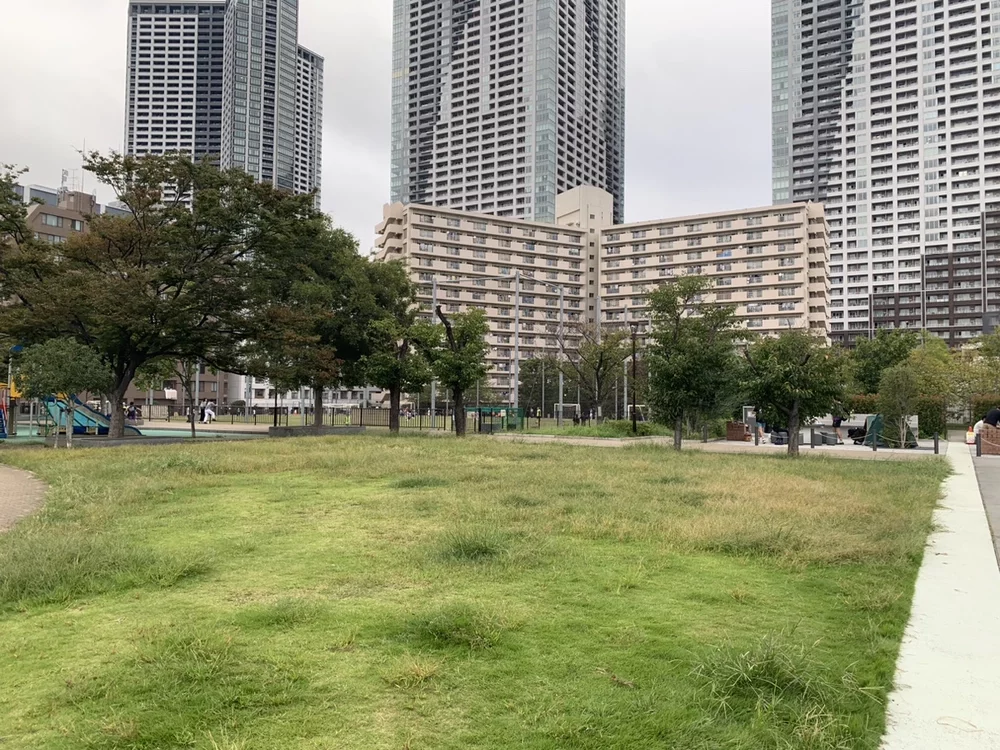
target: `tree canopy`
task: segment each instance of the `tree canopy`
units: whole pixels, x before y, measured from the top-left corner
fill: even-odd
[[[648,351],[650,375],[650,400],[655,420],[674,426],[674,447],[680,451],[685,418],[693,414],[714,415],[735,389],[740,365],[734,345],[739,332],[732,306],[703,302],[702,297],[712,289],[712,282],[704,277],[690,276],[662,286],[648,297],[652,318],[651,344]]]
[[[920,336],[914,331],[879,329],[873,339],[859,339],[852,356],[853,370],[853,377],[861,393],[874,394],[878,392],[882,374],[885,370],[905,361],[912,351],[920,345]]]
[[[29,398],[43,399],[52,396],[64,396],[67,404],[66,427],[66,448],[72,448],[72,443],[75,407],[74,396],[78,394],[106,392],[112,382],[112,377],[99,355],[89,347],[67,338],[57,338],[27,347],[15,360],[18,388]]]
[[[323,227],[311,196],[293,196],[258,182],[240,170],[222,171],[214,165],[180,156],[134,156],[90,154],[85,157],[85,168],[112,188],[129,213],[125,218],[106,215],[90,217],[89,229],[56,246],[35,241],[23,229],[7,227],[5,234],[13,240],[0,249],[0,270],[6,295],[15,303],[0,309],[0,327],[7,330],[20,342],[29,344],[67,335],[97,351],[112,374],[112,437],[124,434],[123,396],[140,366],[159,359],[200,359],[233,369],[241,343],[255,336],[252,294],[256,259],[286,252]],[[18,223],[18,208],[5,207],[8,222]]]
[[[776,338],[764,338],[751,345],[744,354],[748,365],[744,386],[750,402],[755,405],[759,418],[773,426],[787,428],[789,434],[788,453],[796,457],[799,452],[799,430],[803,423],[831,412],[845,398],[845,360],[840,352],[829,347],[820,339],[801,331],[785,331]]]
[[[486,356],[488,349],[486,339],[489,329],[485,314],[481,309],[472,309],[465,313],[454,314],[449,319],[438,305],[435,312],[442,325],[438,326],[424,321],[414,326],[413,336],[420,350],[427,359],[434,374],[442,386],[452,391],[455,407],[454,419],[456,434],[462,438],[466,433],[465,393],[485,377],[488,371]]]

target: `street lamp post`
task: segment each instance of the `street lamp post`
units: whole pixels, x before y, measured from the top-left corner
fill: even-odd
[[[637,381],[636,374],[636,346],[637,334],[639,323],[638,321],[630,321],[632,350],[632,433],[637,436],[637,421],[636,390]]]
[[[436,377],[431,382],[431,429],[436,429]],[[432,298],[431,319],[432,325],[436,325],[437,305],[437,281],[436,277],[432,279]]]

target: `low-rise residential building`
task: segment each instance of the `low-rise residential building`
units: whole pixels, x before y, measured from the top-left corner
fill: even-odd
[[[26,223],[37,239],[54,244],[64,243],[74,234],[86,231],[89,217],[98,213],[98,205],[95,196],[83,193],[60,190],[55,193],[56,199],[54,203],[47,202],[43,203],[31,202],[27,208]]]

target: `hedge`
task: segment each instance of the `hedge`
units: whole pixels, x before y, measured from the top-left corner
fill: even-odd
[[[860,394],[848,397],[847,407],[848,411],[853,415],[860,414],[876,414],[880,411],[877,394]]]
[[[942,396],[924,396],[917,399],[916,409],[919,422],[920,436],[924,438],[930,438],[936,433],[940,435],[947,435],[947,400]]]

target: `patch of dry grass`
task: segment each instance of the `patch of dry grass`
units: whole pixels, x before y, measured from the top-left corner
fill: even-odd
[[[674,452],[646,445],[614,450],[417,437],[313,439],[74,452],[4,451],[4,460],[34,471],[52,485],[45,510],[0,539],[0,734],[4,748],[138,750],[172,746],[206,750],[262,747],[606,748],[611,747],[875,749],[917,568],[946,465],[936,462],[900,464]]]

